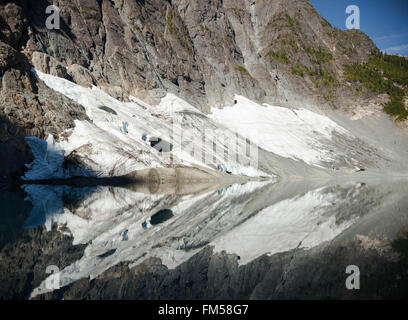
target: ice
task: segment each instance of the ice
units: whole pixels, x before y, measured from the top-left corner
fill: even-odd
[[[340,224],[337,223],[334,215],[327,216],[327,212],[329,212],[337,196],[333,193],[325,193],[323,188],[309,192],[302,196],[285,200],[264,209],[250,219],[231,231],[219,237],[212,243],[215,247],[216,252],[224,250],[230,253],[234,253],[240,256],[239,264],[245,264],[266,253],[273,254],[288,251],[295,248],[308,248],[313,247],[325,241],[332,239],[346,229],[354,222],[352,218]]]
[[[65,151],[55,141],[52,135],[49,135],[47,141],[42,140],[36,137],[26,137],[26,141],[31,148],[34,158],[33,162],[27,166],[30,170],[26,173],[23,179],[28,180],[38,180],[50,178],[65,178],[67,177],[62,167]]]
[[[158,167],[164,167],[175,164],[185,166],[202,166],[215,169],[219,163],[235,174],[241,174],[254,176],[269,175],[265,172],[258,170],[256,162],[252,161],[250,157],[245,155],[245,142],[239,141],[234,151],[243,159],[225,159],[225,151],[230,148],[215,129],[220,129],[207,117],[187,102],[172,94],[167,94],[157,106],[152,106],[130,95],[131,102],[122,102],[108,95],[96,87],[88,88],[82,87],[65,79],[45,74],[39,71],[33,70],[39,78],[45,82],[47,86],[65,95],[82,105],[91,121],[75,121],[75,126],[68,140],[53,144],[66,156],[74,152],[84,166],[87,172],[97,176],[112,176],[123,175],[135,170]],[[38,177],[45,178],[49,172],[48,178],[65,177],[82,174],[80,170],[75,172],[58,169],[54,166],[63,162],[44,163],[42,159],[36,157],[35,163],[25,177],[32,179]],[[174,146],[172,153],[173,157],[170,164],[168,156],[152,148],[148,142],[141,139],[144,134],[159,137],[165,141],[170,141]],[[220,147],[214,154],[213,147],[213,142]],[[47,172],[46,165],[51,166]],[[233,132],[228,133],[233,136]]]
[[[334,131],[347,136],[348,132],[327,117],[305,109],[292,109],[265,104],[263,105],[258,104],[242,96],[236,95],[234,99],[238,102],[233,106],[227,107],[220,109],[213,108],[209,117],[215,121],[248,138],[264,149],[284,157],[298,160],[302,160],[308,164],[317,165],[322,161],[331,161],[333,157],[323,141],[332,139],[332,134]]]

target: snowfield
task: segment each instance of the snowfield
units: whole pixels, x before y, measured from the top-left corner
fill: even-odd
[[[75,127],[67,141],[55,143],[50,136],[47,144],[34,137],[27,138],[28,144],[35,149],[38,156],[24,178],[28,180],[52,178],[65,178],[77,175],[94,175],[102,177],[123,175],[135,170],[173,165],[190,166],[198,165],[216,169],[218,165],[234,173],[252,176],[271,175],[257,169],[256,154],[252,157],[246,153],[246,140],[236,138],[232,146],[222,138],[226,136],[237,136],[228,130],[219,128],[207,117],[198,110],[183,100],[169,93],[158,106],[150,106],[135,97],[129,97],[133,102],[121,102],[106,94],[96,87],[86,89],[67,80],[36,71],[36,75],[50,87],[79,103],[86,109],[86,113],[92,121],[75,121]],[[164,156],[142,139],[143,134],[159,137],[174,144],[173,159],[169,163],[169,157]],[[81,160],[83,171],[71,172],[61,169],[61,156],[67,156],[74,152]],[[54,153],[53,150],[58,150],[58,156],[49,157],[44,155]],[[225,157],[226,150],[232,151],[235,156]],[[213,143],[217,146],[214,153]]]
[[[253,141],[258,145],[266,150],[287,158],[291,158],[297,160],[302,160],[308,164],[313,165],[318,165],[323,161],[328,162],[334,160],[333,155],[327,148],[326,140],[331,140],[334,132],[346,136],[351,136],[347,131],[328,118],[305,109],[292,109],[275,106],[271,106],[266,104],[260,105],[242,96],[236,95],[234,100],[238,103],[232,106],[221,109],[212,108],[212,113],[209,117],[215,121],[226,126],[230,129]]]
[[[51,88],[61,93],[82,105],[91,121],[75,121],[75,128],[69,130],[69,138],[58,143],[54,142],[54,137],[49,137],[46,142],[34,137],[27,137],[27,141],[34,151],[35,159],[23,179],[32,180],[55,178],[68,178],[74,176],[96,176],[103,177],[124,175],[138,169],[174,166],[202,166],[231,172],[236,175],[259,176],[272,176],[279,175],[279,166],[271,168],[272,158],[281,157],[316,167],[329,169],[338,168],[360,168],[362,163],[369,163],[374,158],[367,152],[361,152],[361,142],[346,130],[327,117],[305,109],[292,109],[267,105],[260,105],[241,96],[236,96],[236,105],[219,109],[213,108],[210,115],[205,115],[185,101],[169,92],[158,105],[149,105],[135,97],[130,97],[131,102],[122,102],[108,95],[96,87],[86,88],[64,79],[49,75],[33,70],[33,72]],[[173,145],[172,158],[150,146],[149,142],[142,139],[144,135],[159,138]],[[77,167],[61,168],[65,157],[74,158],[78,163]],[[261,158],[258,150],[263,150]]]

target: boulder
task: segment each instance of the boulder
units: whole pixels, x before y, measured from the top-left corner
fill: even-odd
[[[67,67],[67,71],[73,81],[79,85],[86,87],[91,87],[96,84],[95,80],[91,73],[85,68],[77,64],[74,64]]]
[[[34,68],[44,73],[51,74],[51,75],[71,80],[71,76],[69,75],[65,66],[56,59],[47,54],[41,52],[35,51],[32,55],[32,63]]]

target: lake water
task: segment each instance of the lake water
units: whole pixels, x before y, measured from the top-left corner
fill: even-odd
[[[171,192],[166,187],[153,194],[141,185],[76,187],[65,185],[25,185],[20,188],[3,190],[0,198],[2,211],[1,230],[0,276],[2,285],[0,298],[25,298],[157,299],[218,299],[252,298],[257,299],[354,299],[407,297],[408,287],[408,186],[405,179],[388,179],[356,175],[351,179],[336,178],[330,181],[308,180],[272,182],[266,181],[232,185],[213,190],[191,187],[195,194]],[[359,271],[358,289],[346,288],[347,266],[356,266]]]

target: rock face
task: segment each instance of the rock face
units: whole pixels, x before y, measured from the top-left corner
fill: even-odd
[[[340,108],[347,112],[350,105],[360,102],[376,108],[376,96],[360,97],[344,78],[345,65],[367,61],[371,53],[377,50],[372,41],[360,31],[342,31],[334,28],[317,13],[307,0],[80,0],[0,0],[0,191],[3,181],[13,181],[24,173],[24,164],[32,161],[32,155],[24,141],[25,136],[44,138],[51,134],[58,140],[63,138],[62,133],[75,125],[74,120],[89,120],[82,106],[50,88],[37,78],[32,68],[73,81],[85,87],[96,85],[117,99],[127,100],[130,93],[152,105],[171,91],[206,113],[214,106],[232,105],[235,93],[255,101],[273,104],[300,106],[307,104],[324,108]],[[392,278],[383,277],[379,288],[385,290],[389,280],[398,287],[396,291],[383,291],[382,297],[397,296],[407,288],[406,251],[400,252],[403,270],[385,258],[367,250],[355,241],[348,246],[336,245],[316,249],[312,252],[288,252],[269,257],[265,255],[242,267],[238,267],[238,256],[222,253],[214,254],[209,246],[175,269],[169,270],[155,257],[134,268],[121,264],[111,268],[92,281],[84,279],[42,298],[201,298],[297,298],[306,294],[318,298],[333,296],[349,298],[351,293],[344,290],[344,280],[339,278],[339,286],[329,287],[334,275],[344,274],[344,263],[353,264],[357,255],[363,256],[362,264],[383,266]],[[19,231],[30,208],[20,193],[5,215],[2,211],[1,232],[12,224],[13,231],[9,239],[1,233],[0,274],[11,276],[0,286],[0,298],[24,298],[46,277],[45,270],[50,263],[63,267],[80,258],[84,249],[80,246],[72,247],[72,240],[55,229],[47,233],[42,229]],[[46,29],[46,8],[52,4],[60,9],[60,30]],[[313,283],[307,283],[305,273],[312,268],[321,278]],[[360,297],[371,297],[379,289],[372,284]],[[3,192],[2,204],[17,194]],[[327,276],[324,261],[334,261]],[[75,152],[65,163],[75,160]],[[406,238],[400,244],[405,251]]]
[[[37,51],[33,53],[32,58],[32,62],[33,66],[37,69],[42,70],[47,73],[55,76],[72,80],[69,75],[67,71],[67,68],[62,65],[59,61],[52,57],[44,53],[38,52]]]
[[[405,297],[408,286],[408,272],[407,232],[393,242],[373,240],[358,235],[354,238],[328,243],[310,250],[296,249],[270,256],[264,255],[243,266],[238,265],[239,257],[225,252],[214,253],[211,247],[207,246],[187,261],[174,269],[169,269],[157,258],[149,258],[139,265],[132,268],[126,262],[116,265],[94,279],[84,278],[68,286],[34,298],[37,299],[203,299],[286,299],[400,299]],[[83,255],[84,245],[72,246],[72,238],[65,236],[55,229],[48,232],[41,229],[25,230],[14,241],[7,244],[0,253],[0,274],[5,275],[0,290],[0,299],[26,299],[34,287],[38,286],[47,276],[45,272],[48,265],[56,265],[62,268],[77,260]],[[344,271],[348,265],[358,265],[361,271],[361,290],[347,290],[345,283],[347,276]]]
[[[221,106],[232,102],[235,93],[244,95],[253,100],[284,104],[298,104],[308,102],[338,106],[340,101],[345,105],[355,98],[342,80],[343,64],[365,61],[370,53],[376,49],[371,40],[359,31],[342,31],[332,28],[314,9],[307,0],[273,1],[259,0],[250,2],[242,0],[198,1],[177,0],[173,1],[90,0],[82,1],[52,1],[61,10],[60,30],[50,30],[45,27],[47,1],[41,0],[34,2],[21,2],[21,11],[26,23],[19,33],[24,34],[24,52],[41,71],[67,76],[61,65],[68,68],[68,76],[79,83],[89,85],[94,83],[116,97],[126,99],[129,94],[155,102],[167,92],[176,93],[207,112],[210,106]]]
[[[87,119],[82,107],[45,86],[31,71],[32,66],[43,72],[66,78],[86,87],[96,85],[114,97],[126,100],[130,94],[154,104],[168,92],[173,92],[207,113],[212,106],[232,105],[234,94],[241,94],[255,101],[300,106],[306,104],[346,109],[360,99],[357,92],[352,90],[343,77],[344,65],[365,61],[376,48],[372,41],[360,31],[342,31],[332,28],[314,9],[307,0],[258,0],[254,1],[234,0],[189,1],[183,0],[166,1],[158,0],[144,1],[122,0],[47,1],[6,1],[0,1],[1,28],[0,33],[0,75],[2,82],[0,94],[0,115],[2,139],[32,135],[43,138],[52,133],[58,141],[58,135],[66,129],[73,127],[75,119]],[[47,17],[46,8],[52,4],[59,8],[60,28],[51,30],[46,27]]]
[[[43,83],[37,79],[31,69],[31,64],[26,55],[21,51],[26,42],[28,33],[27,2],[17,2],[15,3],[2,2],[0,8],[0,16],[2,23],[2,28],[0,32],[0,77],[1,81],[0,96],[0,141],[2,149],[0,160],[2,166],[0,174],[2,180],[20,176],[24,169],[23,164],[31,161],[32,156],[22,137],[33,135],[45,139],[50,133],[58,139],[59,134],[65,130],[74,126],[74,119],[87,119],[83,107],[50,89]],[[44,65],[47,63],[53,69],[49,71],[64,76],[69,75],[56,59],[49,57],[42,53],[34,54],[34,60]]]
[[[2,3],[0,10],[0,15],[4,25],[0,35],[0,75],[2,83],[0,94],[0,103],[2,107],[0,111],[1,120],[9,122],[7,132],[3,132],[3,135],[10,134],[14,136],[23,135],[34,135],[40,137],[46,137],[49,133],[56,136],[64,130],[73,126],[73,119],[86,119],[82,107],[50,89],[37,79],[31,70],[31,64],[27,56],[21,49],[26,45],[28,35],[27,2]],[[53,72],[62,76],[68,75],[55,58],[47,57],[44,53],[35,54],[32,60],[50,65],[49,72]]]

